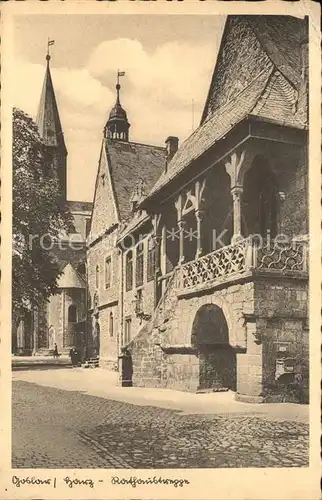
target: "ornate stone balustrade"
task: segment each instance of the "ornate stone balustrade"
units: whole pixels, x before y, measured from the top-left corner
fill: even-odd
[[[307,272],[307,242],[302,242],[294,241],[287,243],[274,242],[266,243],[263,245],[257,246],[255,256],[256,254],[256,269],[261,270],[287,272],[292,271]]]
[[[179,267],[177,277],[177,290],[182,291],[198,288],[202,288],[207,287],[207,284],[211,285],[233,280],[237,278],[241,278],[254,272],[269,272],[282,274],[303,275],[307,270],[307,242],[299,242],[282,243],[274,241],[258,243],[250,237],[228,246],[224,247],[190,262],[185,263]]]

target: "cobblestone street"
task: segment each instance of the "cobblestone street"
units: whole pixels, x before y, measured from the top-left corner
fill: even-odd
[[[194,414],[153,406],[139,405],[85,394],[80,391],[65,390],[43,386],[21,380],[13,380],[13,444],[12,467],[17,468],[179,468],[238,467],[308,467],[308,425],[300,421],[273,420],[260,413],[206,413]]]

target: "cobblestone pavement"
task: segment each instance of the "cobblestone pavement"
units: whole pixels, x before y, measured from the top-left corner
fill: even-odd
[[[308,467],[308,427],[305,423],[267,420],[264,415],[238,414],[194,414],[188,415],[177,411],[148,406],[139,406],[88,395],[76,392],[41,386],[23,381],[13,381],[13,424],[12,437],[13,443],[12,464],[14,468],[183,468],[252,467]]]

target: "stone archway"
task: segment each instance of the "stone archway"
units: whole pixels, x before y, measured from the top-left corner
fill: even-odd
[[[197,349],[199,360],[199,390],[207,389],[216,391],[231,390],[236,391],[236,354],[229,342],[229,334],[227,322],[224,314],[221,308],[214,304],[205,304],[199,308],[195,316],[192,327],[191,340],[191,344]]]

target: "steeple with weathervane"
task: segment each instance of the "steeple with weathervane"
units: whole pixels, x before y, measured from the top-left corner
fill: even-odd
[[[111,109],[109,117],[104,129],[104,137],[109,139],[125,141],[129,141],[129,130],[130,124],[127,119],[127,115],[120,102],[120,87],[119,78],[125,75],[125,72],[117,71],[117,82],[116,89],[117,93],[116,102],[113,108]]]
[[[49,52],[51,47],[55,41],[48,38],[46,60],[46,68],[44,81],[36,121],[40,135],[44,143],[47,147],[47,152],[49,156],[52,167],[56,169],[60,185],[60,189],[62,200],[66,202],[67,192],[67,150],[65,142],[53,85],[50,68],[50,63],[51,57]]]

